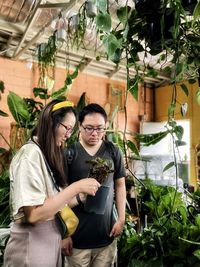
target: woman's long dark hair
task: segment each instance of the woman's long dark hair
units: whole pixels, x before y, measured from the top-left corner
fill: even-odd
[[[37,141],[53,173],[56,182],[58,186],[63,187],[67,185],[67,180],[65,174],[64,165],[63,148],[58,146],[56,142],[56,129],[61,121],[62,122],[64,118],[67,113],[72,113],[76,116],[75,110],[71,107],[62,107],[57,110],[52,112],[52,109],[54,105],[61,102],[57,100],[53,100],[48,104],[45,107],[41,112],[36,130],[37,136]]]

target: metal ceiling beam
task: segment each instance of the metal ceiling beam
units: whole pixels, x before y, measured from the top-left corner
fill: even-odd
[[[17,35],[22,34],[24,31],[25,27],[18,23],[13,23],[6,21],[0,16],[0,30],[7,32],[10,32]]]
[[[46,9],[51,8],[49,9],[58,8],[65,8],[66,4],[67,3],[61,3],[57,2],[59,3],[52,3],[40,4],[38,8],[42,9]]]
[[[18,59],[21,54],[25,51],[34,43],[35,43],[44,32],[46,28],[50,26],[51,22],[58,17],[58,15],[54,16],[37,34],[31,39],[27,45],[20,50],[21,47],[24,42],[24,41],[26,37],[27,33],[32,25],[36,17],[37,13],[39,9],[39,6],[43,0],[40,0],[34,13],[31,20],[30,20],[25,32],[24,33],[22,38],[18,46],[13,55],[14,60],[15,59]],[[67,3],[66,3],[64,8],[63,6],[63,10],[65,10],[65,11],[70,9],[76,4],[77,0],[69,0],[71,1]]]
[[[31,18],[28,22],[27,26],[24,32],[21,40],[18,46],[17,45],[15,52],[14,50],[13,58],[17,59],[18,58],[17,54],[25,40],[28,32],[31,27],[35,21],[37,15],[39,10],[38,7],[44,0],[39,0],[39,1],[35,8],[33,12],[33,14]]]

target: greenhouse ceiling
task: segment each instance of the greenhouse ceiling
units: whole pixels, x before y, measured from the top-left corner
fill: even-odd
[[[61,17],[64,18],[66,23],[69,22],[69,18],[76,14],[85,1],[81,0],[78,1],[74,0],[51,0],[47,1],[41,0],[0,0],[0,56],[10,58],[14,60],[25,60],[28,62],[37,61],[37,48],[40,43],[47,42],[49,37],[55,30],[56,25]],[[116,80],[126,81],[127,76],[125,64],[121,63],[117,65],[105,58],[101,58],[101,60],[97,60],[97,55],[103,52],[104,48],[101,42],[97,42],[96,33],[92,23],[89,23],[85,33],[84,46],[80,46],[79,49],[70,47],[66,51],[66,46],[60,45],[60,49],[56,56],[56,61],[58,66],[66,67],[66,62],[69,62],[71,68],[77,67],[82,59],[81,71],[90,74],[92,74]],[[170,79],[166,74],[159,72],[156,77],[145,76],[144,81],[151,87],[158,87],[163,84],[168,83]],[[109,3],[111,8],[110,10],[114,13],[119,5],[123,5],[128,1],[118,1],[110,0]],[[156,67],[158,57],[149,56],[148,60]],[[129,67],[130,75],[135,75],[135,68]],[[128,2],[132,9],[134,7],[134,0]],[[140,61],[141,69],[144,62]]]

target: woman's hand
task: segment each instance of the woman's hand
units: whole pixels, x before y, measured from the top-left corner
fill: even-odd
[[[91,195],[93,195],[94,196],[101,185],[102,184],[98,183],[96,179],[92,178],[85,178],[83,179],[82,179],[76,182],[79,186],[80,190],[80,192],[85,193]]]
[[[73,244],[71,237],[67,237],[69,238],[66,238],[61,241],[61,245],[62,253],[66,256],[70,256],[72,254]]]

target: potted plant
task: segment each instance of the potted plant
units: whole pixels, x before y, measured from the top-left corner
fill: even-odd
[[[156,186],[152,181],[144,180],[145,186],[141,192],[141,197],[146,200],[142,204],[146,207],[145,211],[148,219],[148,228],[144,228],[143,232],[139,234],[134,232],[127,238],[126,243],[121,249],[119,255],[119,259],[121,263],[120,267],[125,266],[133,267],[146,266],[173,267],[177,266],[198,267],[200,259],[200,248],[199,250],[200,242],[199,232],[200,226],[200,215],[198,210],[191,219],[187,206],[183,198],[182,193],[177,192],[175,188]],[[122,238],[125,233],[123,233],[121,238]]]
[[[105,159],[98,157],[96,157],[96,158],[90,161],[85,162],[91,165],[90,170],[88,176],[88,177],[92,177],[96,179],[101,185],[101,186],[98,190],[95,196],[87,196],[86,201],[84,205],[85,210],[88,212],[93,212],[97,214],[104,214],[105,210],[105,206],[110,188],[109,187],[106,183],[107,178],[109,174],[109,173],[113,172],[112,166],[111,162]]]

